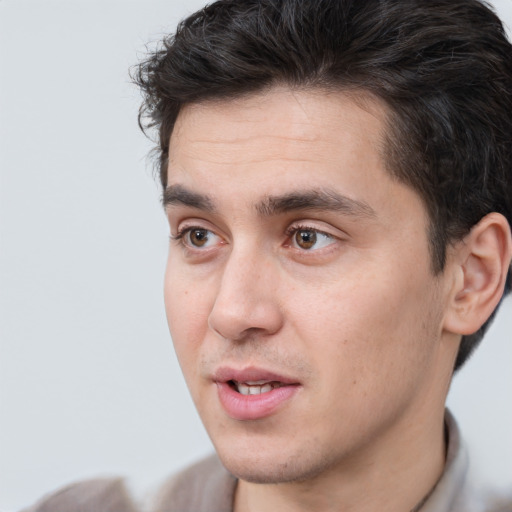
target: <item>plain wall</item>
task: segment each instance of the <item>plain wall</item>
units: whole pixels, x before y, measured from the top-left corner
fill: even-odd
[[[172,30],[179,19],[204,4],[198,0],[0,0],[0,511],[13,510],[29,504],[48,491],[76,479],[100,475],[126,475],[135,491],[141,494],[176,469],[212,450],[191,402],[174,355],[166,323],[162,298],[162,283],[168,232],[159,203],[159,190],[146,156],[151,146],[138,130],[136,118],[140,97],[129,81],[128,70],[144,52],[145,44]],[[448,403],[460,421],[472,453],[474,466],[487,482],[502,488],[512,485],[512,371],[512,302],[508,298],[481,349],[455,379]],[[504,20],[512,27],[512,0],[494,1]]]

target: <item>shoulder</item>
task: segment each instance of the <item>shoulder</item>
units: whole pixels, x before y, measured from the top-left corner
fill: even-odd
[[[150,510],[157,512],[231,512],[236,484],[236,480],[222,465],[219,459],[214,455],[195,463],[169,478],[160,488],[151,502]],[[44,496],[32,506],[20,512],[135,512],[139,510],[129,493],[122,478],[95,478],[70,484]]]
[[[161,512],[231,512],[236,484],[236,478],[225,469],[215,454],[186,468],[166,481],[157,494],[151,510]]]
[[[96,510],[104,512],[136,512],[136,508],[127,491],[122,478],[97,478],[73,483],[45,496],[31,507],[21,512],[90,512]]]
[[[421,512],[512,512],[511,496],[500,496],[499,494],[490,492],[482,486],[475,474],[469,471],[469,456],[467,447],[462,438],[459,427],[455,419],[447,409],[445,417],[446,432],[448,443],[447,447],[446,462],[443,474],[421,509]]]

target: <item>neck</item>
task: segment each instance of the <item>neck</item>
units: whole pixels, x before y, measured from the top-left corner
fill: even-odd
[[[444,410],[441,406],[434,415],[431,408],[425,407],[424,411],[418,410],[413,416],[407,415],[400,419],[400,423],[368,447],[352,455],[339,464],[306,481],[274,484],[258,484],[240,481],[236,491],[234,512],[261,512],[269,510],[279,510],[285,512],[300,512],[314,510],[320,512],[351,512],[363,510],[367,512],[414,512],[420,508],[424,499],[430,492],[442,474],[445,461]]]

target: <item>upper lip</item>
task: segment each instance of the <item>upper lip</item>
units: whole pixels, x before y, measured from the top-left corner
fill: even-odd
[[[224,382],[235,381],[239,383],[248,382],[264,381],[269,382],[279,382],[285,384],[297,384],[299,383],[297,379],[286,376],[270,370],[253,366],[242,368],[241,369],[225,366],[217,368],[213,375],[213,380],[216,382]]]

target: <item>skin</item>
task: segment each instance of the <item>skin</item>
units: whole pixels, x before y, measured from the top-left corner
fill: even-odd
[[[235,499],[235,511],[290,510],[322,510],[409,511],[430,491],[442,472],[445,454],[443,431],[444,404],[461,335],[447,328],[450,308],[464,281],[459,260],[450,254],[445,272],[433,275],[427,237],[428,217],[420,197],[408,187],[391,178],[382,156],[386,110],[377,100],[315,90],[290,90],[283,87],[235,100],[189,105],[180,112],[171,140],[166,211],[170,222],[171,240],[165,283],[166,308],[173,341],[188,387],[207,430],[224,465],[240,479]],[[268,417],[248,422],[231,419],[222,408],[212,376],[220,365],[263,367],[301,383],[293,397]],[[352,201],[347,208],[316,207],[270,211],[268,197],[329,190]],[[317,239],[309,248],[296,233],[301,229]],[[190,234],[199,228],[202,241]]]

